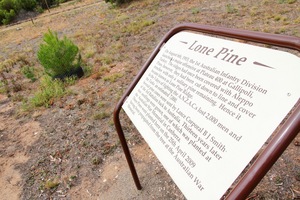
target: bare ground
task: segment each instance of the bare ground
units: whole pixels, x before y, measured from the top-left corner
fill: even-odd
[[[66,3],[33,19],[34,24],[29,20],[12,26],[0,28],[0,59],[2,64],[13,61],[6,75],[9,81],[9,93],[0,94],[0,199],[171,199],[185,199],[181,193],[124,114],[122,112],[122,121],[143,188],[142,192],[136,190],[119,143],[112,121],[111,114],[116,103],[124,91],[162,37],[170,29],[183,21],[289,35],[300,36],[300,1],[290,4],[278,1],[199,1],[155,1],[145,0],[133,2],[120,8],[113,8],[101,1],[86,0]],[[36,68],[36,76],[39,77],[42,70],[36,58],[36,52],[42,40],[42,36],[50,28],[62,35],[67,35],[79,46],[86,64],[92,67],[91,75],[78,80],[76,84],[67,88],[71,91],[61,99],[54,99],[50,108],[40,108],[24,111],[24,103],[32,96],[39,85],[38,81],[32,83],[21,74],[20,68],[24,60]],[[299,149],[300,135],[293,142],[249,197],[249,199],[300,199],[300,166]],[[103,113],[110,113],[107,117],[99,118]],[[108,79],[117,74],[117,80]],[[107,67],[103,73],[103,66]]]

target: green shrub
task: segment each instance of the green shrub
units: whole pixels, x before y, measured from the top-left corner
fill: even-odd
[[[16,0],[0,0],[0,23],[5,25],[9,23],[13,20],[17,13],[20,8],[20,6]]]
[[[1,10],[3,12],[0,12],[0,17],[2,24],[6,25],[10,23],[14,18],[16,15],[15,11],[13,9],[9,10],[11,11]]]
[[[37,1],[35,0],[16,0],[20,3],[19,4],[21,7],[22,8],[25,10],[29,10],[30,11],[34,10],[37,6]]]
[[[50,30],[45,34],[43,39],[45,43],[40,45],[37,55],[40,62],[44,68],[45,72],[52,77],[60,76],[66,74],[70,73],[79,67],[81,63],[80,59],[79,50],[77,46],[70,40],[65,36],[61,41],[58,37],[56,32],[54,33]]]
[[[54,5],[58,6],[59,4],[59,0],[37,0],[38,4],[44,9],[48,9],[47,8],[52,6]]]
[[[18,5],[18,1],[14,0],[0,0],[0,9],[2,10],[6,10],[8,11],[13,10],[17,10],[19,6]]]
[[[106,3],[112,3],[110,4],[120,5],[121,4],[130,2],[132,0],[105,0]]]
[[[58,6],[60,2],[65,2],[69,0],[0,0],[0,25],[3,24],[7,24],[11,22],[15,17],[18,13],[20,9],[23,9],[29,11],[37,10],[40,13],[42,13],[43,9],[47,9],[50,7],[55,6],[53,5]]]

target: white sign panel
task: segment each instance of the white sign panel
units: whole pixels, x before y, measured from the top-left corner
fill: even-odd
[[[300,97],[300,58],[288,53],[231,41],[205,36],[190,32],[180,32],[175,35],[164,45],[124,104],[123,108],[185,196],[189,199],[220,199],[283,119]]]

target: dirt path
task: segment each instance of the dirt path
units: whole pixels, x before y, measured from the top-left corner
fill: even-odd
[[[88,179],[84,179],[81,185],[72,189],[72,199],[93,199],[97,200],[120,199],[181,199],[185,199],[181,193],[155,157],[152,152],[146,144],[136,146],[131,149],[134,156],[137,171],[143,188],[140,191],[136,189],[124,155],[122,151],[116,152],[112,157],[108,158],[99,173],[99,179],[96,181],[92,181]]]
[[[22,189],[21,180],[21,176],[20,171],[15,169],[16,164],[24,163],[29,160],[30,155],[27,155],[26,148],[33,144],[34,141],[36,141],[41,130],[38,122],[33,121],[27,122],[23,122],[22,119],[16,119],[14,116],[15,109],[13,103],[6,97],[0,94],[0,142],[0,167],[1,165],[0,174],[0,187],[1,195],[0,199],[19,199],[21,195]]]

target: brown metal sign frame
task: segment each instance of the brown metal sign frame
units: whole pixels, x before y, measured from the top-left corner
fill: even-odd
[[[175,34],[182,31],[192,31],[209,34],[217,36],[223,36],[228,38],[239,39],[247,41],[276,46],[299,51],[300,53],[300,38],[288,36],[264,33],[242,30],[217,27],[211,26],[186,23],[175,27],[167,33],[158,45],[136,77],[130,85],[116,106],[114,112],[114,121],[117,132],[135,184],[138,190],[142,189],[127,143],[123,131],[120,121],[119,115],[123,104],[143,75],[164,44]],[[300,131],[300,104],[297,103],[286,121],[279,129],[275,136],[271,138],[270,142],[235,186],[225,198],[229,200],[238,199],[246,199],[247,197],[253,190],[277,160]]]

